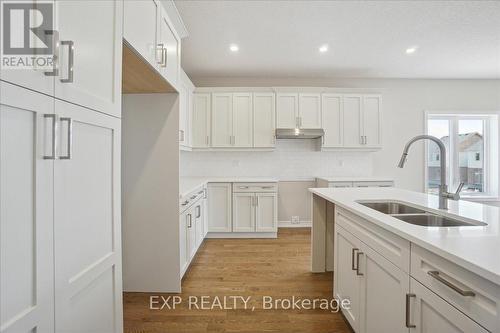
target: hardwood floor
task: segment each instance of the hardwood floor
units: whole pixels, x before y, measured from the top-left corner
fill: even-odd
[[[125,333],[206,332],[279,332],[296,333],[353,332],[341,314],[322,309],[309,310],[303,309],[278,309],[264,310],[262,296],[271,296],[273,300],[298,298],[303,299],[332,299],[332,273],[314,274],[310,272],[310,229],[300,228],[279,228],[278,239],[207,239],[199,250],[183,280],[181,294],[160,294],[165,297],[172,296],[181,296],[184,301],[174,309],[150,310],[150,296],[159,294],[134,293],[124,293],[124,304]],[[188,296],[210,296],[208,307],[213,303],[216,295],[222,301],[224,296],[252,296],[245,311],[243,301],[237,303],[238,309],[215,310],[188,309]],[[161,307],[164,301],[160,301],[155,307]],[[201,305],[201,300],[197,297],[197,304]],[[282,306],[287,307],[288,303],[284,302]]]

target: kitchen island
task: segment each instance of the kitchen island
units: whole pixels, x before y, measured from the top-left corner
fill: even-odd
[[[312,272],[334,271],[334,297],[341,299],[349,299],[353,307],[341,310],[356,332],[406,332],[410,331],[461,332],[500,332],[500,208],[464,201],[449,201],[449,209],[445,211],[439,210],[437,196],[391,188],[378,188],[346,189],[322,188],[311,189],[313,214],[312,245]],[[434,214],[462,222],[465,226],[425,226],[408,223],[393,215],[365,206],[370,202],[388,202],[403,204],[415,210],[421,210],[429,215]],[[383,317],[392,319],[384,321],[376,320]],[[428,330],[423,329],[424,322]]]

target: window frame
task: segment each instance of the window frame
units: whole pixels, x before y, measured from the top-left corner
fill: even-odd
[[[484,168],[483,175],[483,192],[477,193],[463,193],[461,197],[472,200],[476,199],[485,201],[490,200],[498,200],[499,196],[499,180],[500,178],[498,160],[500,145],[498,138],[500,127],[499,115],[500,111],[436,111],[426,110],[424,120],[424,129],[426,134],[428,134],[428,121],[432,119],[441,119],[449,121],[450,151],[447,152],[447,172],[448,190],[452,192],[458,187],[459,183],[460,168],[459,163],[459,153],[457,148],[459,128],[459,121],[466,119],[477,119],[483,121],[483,141],[484,139],[483,164]],[[424,190],[426,194],[429,191],[428,182],[428,144],[424,144]],[[497,156],[496,161],[492,158],[492,154]],[[496,141],[496,146],[492,143]]]

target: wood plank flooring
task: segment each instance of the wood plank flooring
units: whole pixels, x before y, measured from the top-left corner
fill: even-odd
[[[174,309],[149,310],[150,294],[144,293],[124,293],[124,317],[125,333],[208,332],[255,332],[318,333],[335,332],[340,333],[352,331],[341,314],[320,309],[312,310],[301,309],[289,310],[281,309],[263,310],[262,296],[270,296],[274,299],[290,299],[294,296],[301,299],[332,298],[332,273],[314,274],[310,272],[310,230],[306,228],[279,228],[278,239],[208,239],[203,243],[184,278],[182,285],[182,294],[159,294],[165,297],[177,295],[182,297],[183,302]],[[210,304],[217,295],[221,300],[225,296],[251,296],[248,309],[243,309],[244,303],[239,301],[238,309],[214,310],[188,309],[188,296],[210,296]],[[198,305],[202,301],[198,297]],[[252,305],[256,310],[251,310]]]

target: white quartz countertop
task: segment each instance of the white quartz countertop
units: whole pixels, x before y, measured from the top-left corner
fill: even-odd
[[[181,177],[179,181],[179,191],[180,197],[187,195],[202,186],[210,182],[222,182],[226,183],[239,182],[251,182],[274,183],[279,181],[275,178],[247,177]]]
[[[373,181],[373,182],[380,181],[393,181],[393,179],[388,177],[371,177],[369,176],[351,177],[327,176],[324,176],[320,177],[316,177],[316,179],[318,179],[329,182],[342,182]]]
[[[311,188],[311,192],[372,222],[377,225],[437,254],[499,285],[500,281],[500,208],[461,200],[457,201],[449,200],[449,211],[438,210],[438,196],[392,188]],[[430,211],[445,215],[484,222],[487,226],[445,227],[427,227],[410,224],[357,203],[358,200],[390,200],[410,203],[411,205],[423,207]]]

